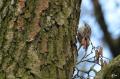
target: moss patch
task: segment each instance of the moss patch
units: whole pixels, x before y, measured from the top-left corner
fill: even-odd
[[[120,55],[115,58],[106,66],[98,73],[95,79],[120,79]]]

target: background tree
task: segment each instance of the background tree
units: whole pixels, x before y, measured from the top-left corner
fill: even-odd
[[[79,20],[80,8],[81,0],[0,0],[0,79],[17,79],[15,78],[24,79],[70,79],[72,78],[73,70],[76,60],[76,39],[77,27]]]
[[[105,50],[105,52],[109,51],[114,57],[118,55],[120,50],[120,40],[119,42],[120,38],[120,32],[119,27],[120,29],[119,23],[120,25],[119,18],[120,17],[119,14],[120,7],[119,4],[120,6],[120,1],[118,0],[108,0],[110,1],[102,0],[83,0],[82,3],[81,8],[80,25],[82,25],[82,20],[84,23],[84,21],[88,23],[91,27],[93,31],[92,32],[93,35],[92,36],[93,40],[99,40],[99,42],[94,42],[98,44],[101,43],[105,44],[103,46]],[[109,53],[106,55],[109,57],[111,57]]]
[[[104,34],[104,39],[106,43],[107,41],[107,45],[108,44],[113,55],[115,57],[119,54],[120,48],[120,36],[116,39],[114,39],[112,38],[110,32],[109,34],[108,27],[109,27],[106,22],[104,16],[101,6],[99,2],[99,0],[92,0],[94,8],[95,17],[96,17],[98,24],[99,22],[100,27],[102,30]]]

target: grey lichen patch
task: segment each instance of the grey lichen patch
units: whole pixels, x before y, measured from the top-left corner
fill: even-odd
[[[3,6],[3,0],[0,0],[0,11]]]
[[[66,19],[64,18],[66,18],[62,12],[59,12],[57,15],[56,19],[55,19],[56,21],[59,25],[63,25],[65,23]]]
[[[8,10],[8,6],[6,6],[2,12],[2,19],[5,18],[6,14],[7,15],[9,8]]]
[[[2,17],[0,15],[0,23],[1,25],[2,19]],[[0,26],[0,27],[1,27],[2,26]]]
[[[72,11],[72,7],[70,6],[69,5],[67,2],[63,1],[63,8],[62,8],[65,16],[68,17],[69,17]]]
[[[0,51],[0,65],[2,62],[2,55]]]
[[[31,12],[30,14],[29,10],[26,10],[24,16],[24,18],[30,18],[31,16]]]
[[[58,13],[55,19],[58,24],[61,25],[65,24],[67,22],[67,18],[71,16],[70,15],[72,11],[72,7],[69,6],[69,4],[66,4],[68,3],[64,1],[63,0],[61,9],[62,11]]]
[[[15,23],[14,24],[14,20],[12,20],[9,22],[9,26],[8,29],[12,29],[13,28]]]
[[[38,51],[35,51],[34,46],[35,45],[31,45],[28,51],[27,57],[28,59],[27,63],[26,68],[30,70],[30,73],[34,74],[36,77],[40,78],[41,77],[40,70],[40,66],[44,64],[45,63],[41,60],[39,58],[36,52]]]
[[[8,25],[8,27],[5,38],[6,40],[4,47],[5,50],[7,51],[9,47],[11,42],[12,42],[14,34],[13,30],[12,29],[14,26],[14,22],[15,21],[11,20]]]
[[[47,18],[46,22],[46,26],[52,26],[55,22],[52,18],[51,16],[47,16],[46,20]]]
[[[7,33],[6,37],[5,37],[7,41],[6,42],[6,46],[5,44],[4,48],[6,51],[9,47],[11,42],[12,42],[13,36],[14,33],[11,31],[7,32]]]
[[[68,17],[70,16],[71,12],[72,12],[71,7],[67,7],[63,9],[64,13],[65,16]]]
[[[119,79],[120,77],[120,55],[115,58],[106,66],[99,72],[95,78],[96,79]]]
[[[51,17],[49,16],[47,16],[47,21],[50,21],[51,19]]]
[[[15,1],[13,0],[11,0],[11,5],[14,5],[15,3]]]

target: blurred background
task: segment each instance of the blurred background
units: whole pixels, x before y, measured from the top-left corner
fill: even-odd
[[[104,56],[108,57],[109,58],[116,57],[119,53],[120,55],[120,0],[82,0],[81,9],[80,19],[79,28],[83,23],[84,22],[88,23],[91,27],[92,31],[92,35],[91,40],[92,40],[94,45],[96,46],[99,45],[103,46],[104,50]]]
[[[94,46],[102,46],[103,48],[103,56],[110,59],[110,60],[120,54],[120,0],[82,0],[82,2],[80,10],[81,10],[80,17],[79,27],[81,27],[84,23],[85,22],[90,25],[90,26],[92,30],[91,40]],[[86,71],[90,69],[90,67],[94,64],[89,63],[89,64],[86,62],[82,62],[84,63],[81,63],[75,66],[79,69],[81,68]],[[82,48],[79,50],[78,57],[77,61],[79,62],[84,55],[83,53],[84,51]],[[96,64],[95,68],[98,72],[101,68],[101,67],[97,65]],[[95,73],[92,72],[91,74],[91,78],[89,79],[94,79]],[[80,72],[79,73],[80,75],[84,75],[86,77],[88,76],[84,74],[86,73]],[[89,53],[90,47],[89,48],[87,52]],[[77,43],[78,48],[79,47],[79,43]],[[75,73],[77,73],[77,68],[76,71]],[[80,78],[83,79],[85,78]],[[109,62],[108,60],[107,62]]]

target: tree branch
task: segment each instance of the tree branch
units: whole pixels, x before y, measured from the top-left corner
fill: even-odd
[[[94,10],[96,18],[100,26],[103,31],[104,35],[104,38],[107,43],[108,44],[113,55],[113,56],[117,56],[119,53],[118,52],[120,51],[119,46],[120,48],[120,38],[116,39],[117,40],[112,39],[112,38],[109,32],[108,33],[107,25],[105,21],[101,7],[98,1],[99,0],[92,0],[93,2]]]

